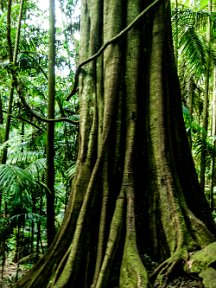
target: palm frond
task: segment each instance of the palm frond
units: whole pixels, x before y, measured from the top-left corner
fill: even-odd
[[[203,10],[198,10],[198,11],[187,8],[186,8],[182,5],[176,9],[176,8],[172,10],[172,25],[174,30],[175,28],[176,20],[180,29],[185,29],[185,27],[193,25],[195,29],[199,29],[200,28],[204,29],[206,28],[208,24],[208,20],[211,15],[212,14],[207,11]]]
[[[12,13],[16,15],[17,16],[19,11],[20,5],[21,4],[14,4],[11,9]],[[0,23],[6,22],[7,12],[6,10],[4,13],[3,12],[0,18]]]
[[[175,38],[178,43],[178,47],[177,47],[182,55],[183,61],[187,63],[188,68],[192,74],[198,74],[200,75],[205,73],[207,65],[208,57],[210,57],[212,61],[216,63],[216,54],[214,49],[209,49],[208,42],[205,37],[207,28],[209,24],[209,19],[213,20],[212,21],[212,27],[216,21],[215,13],[203,10],[198,11],[186,8],[183,6],[181,6],[177,9],[173,9],[172,16],[172,27],[174,40]],[[214,32],[214,29],[211,30]]]
[[[10,221],[18,220],[20,218],[25,218],[25,220],[29,220],[33,222],[44,221],[45,217],[37,213],[34,213],[31,212],[27,213],[22,213],[16,214],[10,217],[9,220]]]
[[[66,177],[70,180],[72,180],[75,174],[77,166],[76,163],[72,165],[66,172]]]
[[[7,162],[8,164],[17,165],[20,163],[25,164],[27,164],[32,163],[36,161],[42,157],[44,153],[41,151],[29,151],[25,150],[25,151],[17,153],[17,151],[15,151],[12,153],[10,153],[9,158]]]
[[[214,144],[212,140],[212,137],[208,137],[205,139],[202,138],[201,135],[199,136],[197,136],[193,144],[193,145],[195,149],[195,155],[200,161],[200,158],[203,152],[205,153],[205,164],[207,167],[210,166],[211,162],[213,157],[216,157],[216,150]]]
[[[25,189],[30,186],[34,186],[34,182],[31,174],[23,169],[13,165],[3,164],[1,165],[0,166],[0,187],[5,190],[8,191],[9,191],[14,184],[16,184]]]
[[[33,178],[31,174],[19,167],[11,165],[6,164],[2,164],[0,167],[0,189],[2,189],[4,202],[7,202],[10,207],[10,210],[13,211],[27,211],[28,207],[31,207],[32,198],[31,193],[36,186],[36,183]]]
[[[37,174],[36,175],[45,173],[46,165],[46,158],[40,158],[33,162],[27,167],[26,167],[25,171],[26,171],[32,175],[33,175]]]
[[[6,148],[10,148],[11,152],[11,154],[14,150],[16,154],[17,152],[17,148],[22,149],[25,144],[26,144],[26,140],[23,135],[18,134],[14,133],[12,133],[11,136],[11,138],[7,141],[1,144],[0,147],[0,151],[4,150]],[[27,137],[26,135],[25,137]]]
[[[187,62],[190,66],[191,71],[196,71],[196,74],[204,74],[206,69],[207,63],[207,59],[206,46],[199,35],[196,33],[195,29],[191,26],[182,31],[181,32],[179,39],[179,47],[180,45],[182,51],[182,55]]]

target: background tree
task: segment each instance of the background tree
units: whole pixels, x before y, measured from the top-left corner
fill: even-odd
[[[211,120],[214,109],[213,90],[214,92],[213,68],[216,62],[215,47],[215,25],[216,21],[214,9],[210,1],[205,0],[203,1],[196,1],[192,4],[185,2],[183,6],[180,2],[178,7],[173,10],[172,18],[173,20],[173,34],[179,53],[178,63],[183,105],[188,133],[190,140],[197,171],[201,185],[205,192],[207,199],[213,198],[213,193],[214,181],[211,180],[213,175],[211,165],[211,159],[215,154],[215,150],[213,146],[214,139],[211,135],[211,130],[214,125],[214,120]],[[211,196],[208,194],[211,189]],[[214,208],[211,203],[212,209]]]
[[[190,253],[203,248],[215,240],[215,225],[212,219],[209,207],[198,183],[188,142],[182,115],[180,90],[174,58],[170,18],[170,6],[168,1],[144,3],[138,0],[116,1],[94,1],[82,0],[80,63],[76,77],[79,73],[80,116],[80,139],[76,173],[63,223],[47,253],[24,278],[17,282],[16,287],[114,287],[148,287],[149,282],[162,286],[177,267],[181,268],[187,261]],[[160,263],[150,280],[147,273],[146,254]],[[130,25],[138,15],[140,20],[136,25]]]
[[[47,163],[47,171],[46,175],[47,187],[47,231],[48,245],[50,245],[55,235],[55,192],[54,188],[55,180],[55,172],[54,161],[55,149],[54,144],[55,140],[55,123],[50,121],[47,125],[47,143],[46,147]],[[49,85],[48,92],[48,115],[47,113],[49,119],[53,119],[55,116],[55,1],[51,0],[49,3],[49,78],[48,87]]]

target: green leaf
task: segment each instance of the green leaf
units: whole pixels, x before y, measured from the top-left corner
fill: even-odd
[[[12,188],[14,184],[17,185],[18,185],[24,189],[25,189],[29,186],[33,186],[34,184],[34,182],[31,174],[23,169],[13,165],[3,164],[1,164],[0,167],[0,185],[4,190],[8,191]]]

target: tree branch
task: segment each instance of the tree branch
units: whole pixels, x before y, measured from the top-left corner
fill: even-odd
[[[82,66],[83,66],[99,57],[108,46],[113,43],[120,39],[123,36],[132,29],[145,14],[161,0],[156,0],[152,3],[139,14],[129,25],[118,34],[109,40],[93,55],[79,64],[79,65],[77,68],[74,79],[74,84],[72,90],[66,99],[68,101],[77,91],[78,81],[79,75],[81,71]]]
[[[12,114],[10,114],[10,117],[13,118],[20,119],[20,120],[29,124],[33,126],[39,130],[44,132],[44,129],[43,129],[31,121],[20,116],[16,116]],[[8,112],[3,110],[3,113],[7,113]]]
[[[79,121],[75,121],[65,117],[62,117],[53,119],[49,119],[40,115],[33,110],[31,108],[28,103],[27,103],[25,98],[22,92],[21,85],[19,85],[16,75],[13,75],[13,78],[18,95],[21,101],[24,106],[35,118],[39,120],[47,123],[54,122],[67,122],[71,124],[78,125],[79,123]]]

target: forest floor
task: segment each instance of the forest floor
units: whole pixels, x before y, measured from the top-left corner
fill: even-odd
[[[25,266],[27,265],[22,265],[18,266],[17,263],[9,262],[4,266],[4,270],[2,272],[2,266],[0,266],[0,288],[7,288],[11,287],[12,284],[16,282],[16,280],[23,276],[29,269],[30,267]]]
[[[202,288],[204,287],[200,279],[194,279],[186,275],[185,276],[181,276],[174,279],[167,284],[167,288],[198,288]]]
[[[0,265],[0,274],[1,272],[0,281],[0,288],[8,288],[19,278],[29,269],[25,265],[21,265],[18,267],[16,263],[10,262],[4,267],[4,272],[2,278],[2,268]],[[202,281],[201,283],[200,279],[193,278],[187,275],[183,275],[175,278],[169,281],[166,287],[167,288],[203,288]]]
[[[200,278],[187,274],[186,273],[182,271],[182,274],[180,271],[176,271],[177,273],[173,278],[169,280],[166,286],[166,288],[205,288]],[[142,258],[143,263],[146,268],[149,275],[153,275],[151,274],[155,272],[154,271],[158,266],[160,264],[153,261],[152,261],[148,255],[143,255]]]

